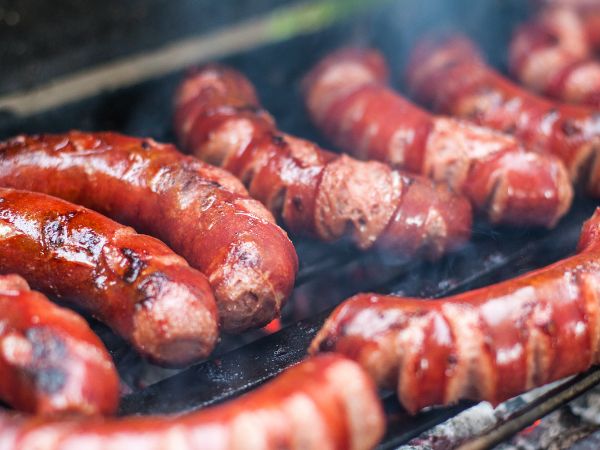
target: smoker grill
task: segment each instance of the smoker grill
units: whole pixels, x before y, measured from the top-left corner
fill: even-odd
[[[470,245],[438,262],[389,260],[378,254],[362,254],[341,243],[327,245],[294,237],[301,265],[294,293],[284,311],[279,332],[274,328],[224,338],[211,359],[181,371],[161,369],[142,361],[125,343],[100,324],[92,321],[93,327],[111,350],[124,384],[120,414],[178,413],[203,407],[235,397],[259,385],[304,357],[306,349],[330,310],[343,299],[357,292],[370,291],[420,297],[441,297],[506,279],[573,253],[583,221],[590,216],[595,206],[589,199],[578,198],[568,216],[553,231],[492,228],[477,221]],[[23,98],[25,116],[0,110],[0,139],[19,133],[60,132],[75,128],[87,130],[112,130],[174,142],[171,126],[171,97],[183,71],[183,62],[172,70],[143,73],[109,91],[100,92],[103,80],[79,97],[55,97],[46,109],[42,100],[38,112],[32,91],[47,78],[65,78],[62,87],[67,90],[75,87],[73,74],[94,64],[105,64],[114,57],[126,60],[165,45],[176,46],[179,41],[226,25],[235,33],[234,18],[265,13],[273,7],[288,7],[289,1],[221,2],[160,1],[131,1],[131,10],[119,10],[119,1],[109,0],[87,3],[86,15],[67,1],[51,3],[66,8],[54,28],[35,16],[34,1],[15,1],[13,6],[25,22],[20,30],[16,23],[14,36],[0,26],[0,40],[8,47],[23,41],[34,43],[10,65],[1,64],[4,73],[0,73],[0,105],[13,105]],[[298,89],[299,79],[323,53],[344,44],[370,44],[382,49],[395,68],[401,67],[408,49],[424,29],[452,24],[470,32],[484,48],[491,61],[501,68],[512,26],[529,13],[522,1],[419,1],[376,2],[330,25],[338,16],[310,16],[310,6],[294,10],[299,22],[288,22],[289,29],[322,28],[285,39],[285,32],[268,36],[278,41],[239,51],[211,49],[218,59],[246,73],[256,85],[264,106],[276,117],[282,129],[327,145],[308,123]],[[600,382],[600,368],[588,372],[506,402],[495,411],[466,402],[451,407],[431,409],[412,418],[402,410],[392,392],[381,392],[388,419],[388,433],[379,448],[394,448],[408,442],[419,448],[452,448],[461,443],[480,449],[504,440]],[[463,433],[455,432],[453,437],[421,433],[448,419],[453,423],[470,422]],[[58,26],[66,29],[77,24],[71,36],[52,35]],[[44,38],[57,41],[40,53],[37,49]],[[130,40],[122,27],[137,27]],[[333,11],[339,2],[324,2]],[[343,3],[354,8],[357,2]]]

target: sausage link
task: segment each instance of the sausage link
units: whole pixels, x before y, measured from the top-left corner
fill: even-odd
[[[0,414],[0,450],[67,450],[75,449],[98,450],[108,448],[112,450],[165,450],[169,449],[188,450],[212,449],[217,450],[277,449],[328,450],[364,450],[374,448],[383,434],[385,423],[382,409],[371,380],[355,363],[338,356],[323,356],[309,359],[292,368],[257,390],[229,403],[177,417],[135,417],[99,420],[55,420]]]
[[[522,25],[515,31],[510,45],[509,62],[511,71],[519,81],[532,90],[566,102],[586,104],[596,108],[600,106],[600,62],[594,59],[594,43],[589,41],[593,34],[587,32],[586,25],[587,12],[578,12],[575,8],[564,6],[543,9],[533,20]],[[600,17],[600,7],[594,13]]]
[[[249,198],[243,186],[231,174],[180,153],[172,146],[157,143],[150,139],[139,139],[112,133],[93,133],[72,132],[60,135],[20,136],[0,144],[0,185],[41,192],[83,205],[162,240],[189,262],[191,266],[205,273],[215,293],[223,329],[230,332],[239,332],[266,324],[278,315],[285,299],[292,290],[298,262],[294,248],[283,230],[278,227],[269,213],[260,203]]]
[[[435,39],[425,39],[414,49],[408,69],[408,80],[412,90],[418,98],[440,111],[468,119],[482,125],[512,134],[523,141],[526,146],[542,153],[556,155],[564,162],[573,180],[582,183],[590,195],[600,198],[600,113],[582,106],[562,104],[547,100],[528,92],[514,84],[485,64],[474,45],[464,36],[456,35],[439,42]]]
[[[381,54],[375,50],[361,49],[342,49],[326,57],[315,66],[305,79],[305,97],[307,108],[313,121],[337,146],[361,159],[371,158],[386,162],[395,167],[422,174],[449,185],[456,191],[465,195],[476,209],[485,214],[490,222],[513,225],[552,227],[568,211],[572,198],[572,188],[565,167],[556,157],[527,152],[515,138],[450,118],[433,116],[412,104],[387,86],[388,68]]]
[[[470,235],[471,215],[469,204],[443,187],[421,178],[402,174],[378,162],[363,162],[328,152],[309,142],[278,131],[271,116],[261,108],[251,83],[237,71],[219,66],[208,66],[191,74],[180,86],[176,100],[175,126],[182,146],[208,162],[222,166],[240,178],[248,187],[250,195],[264,203],[292,232],[311,235],[326,241],[332,241],[349,234],[358,248],[365,249],[375,247],[405,255],[423,252],[434,258],[463,243]]]
[[[547,267],[495,285],[438,300],[423,300],[373,294],[360,294],[343,303],[333,312],[311,345],[310,352],[335,351],[355,359],[367,369],[380,385],[396,389],[401,402],[412,414],[427,406],[452,403],[460,399],[485,400],[496,404],[532,388],[582,371],[600,361],[600,208],[583,227],[577,254]]]
[[[130,342],[137,351],[158,363],[168,365],[185,364],[208,355],[218,340],[218,318],[214,298],[206,278],[161,242],[151,237],[139,234],[93,211],[44,194],[0,188],[0,273],[15,273],[21,275],[36,289],[84,308]]]
[[[0,400],[19,410],[40,415],[53,415],[62,413],[97,414],[113,414],[117,408],[119,397],[119,378],[110,356],[99,339],[80,316],[69,310],[56,306],[41,294],[30,289],[26,281],[18,275],[0,275],[0,374]]]

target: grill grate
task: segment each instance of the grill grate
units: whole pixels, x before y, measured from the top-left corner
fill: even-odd
[[[294,239],[300,257],[301,267],[293,297],[284,311],[281,331],[271,334],[260,329],[240,336],[226,336],[211,359],[182,371],[161,369],[144,362],[121,340],[98,322],[92,325],[110,349],[125,385],[120,414],[178,413],[203,407],[237,396],[253,388],[303,358],[308,345],[331,309],[343,299],[359,291],[372,291],[422,297],[442,297],[505,279],[565,256],[574,250],[581,225],[591,214],[595,205],[587,199],[577,199],[575,207],[554,231],[493,229],[482,223],[476,223],[472,242],[464,249],[434,264],[415,261],[390,261],[377,254],[359,254],[343,244],[325,245],[303,239]],[[447,19],[475,33],[496,62],[500,64],[506,39],[515,20],[526,13],[521,2],[451,2],[429,0],[393,3],[324,30],[222,59],[247,74],[255,83],[264,104],[278,120],[282,129],[319,142],[319,136],[309,124],[297,89],[291,89],[315,60],[325,52],[342,44],[369,42],[384,50],[394,66],[400,65],[408,48],[423,28]],[[19,133],[59,132],[74,128],[89,130],[109,129],[174,142],[171,124],[171,97],[182,73],[174,73],[121,89],[102,94],[25,118],[0,113],[0,139]],[[548,392],[507,402],[501,420],[493,424],[494,439],[503,439],[572,398],[598,381],[600,371],[592,371],[567,381]],[[408,417],[390,392],[382,392],[388,419],[388,433],[380,448],[393,448],[409,441],[423,432],[471,407],[471,403],[462,403],[454,407],[430,410],[413,417]],[[425,444],[435,448],[434,438]]]

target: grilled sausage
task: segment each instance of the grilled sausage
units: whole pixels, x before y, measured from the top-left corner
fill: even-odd
[[[264,325],[278,315],[285,299],[292,289],[297,268],[297,258],[294,248],[284,232],[274,223],[271,215],[260,203],[247,197],[246,191],[235,177],[219,169],[177,152],[173,146],[160,144],[150,139],[137,139],[113,133],[90,133],[72,132],[61,135],[20,136],[0,144],[0,186],[43,192],[88,207],[162,240],[189,262],[191,266],[206,274],[215,294],[223,329],[230,332],[240,332],[250,328]]]
[[[111,358],[101,342],[82,318],[73,312],[55,305],[38,292],[31,291],[25,280],[16,275],[0,276],[0,374],[0,399],[18,410],[41,415],[49,415],[61,413],[96,414],[110,414],[115,412],[119,397],[119,379]]]
[[[533,90],[563,101],[586,104],[598,108],[600,104],[600,62],[593,58],[594,44],[600,46],[600,42],[592,42],[594,35],[593,26],[600,25],[600,9],[597,4],[595,13],[598,17],[596,23],[585,19],[591,15],[586,11],[579,13],[576,8],[564,7],[546,8],[533,20],[522,25],[516,30],[510,45],[509,62],[511,71],[524,85]]]
[[[360,362],[380,385],[396,388],[401,402],[412,414],[429,405],[449,404],[463,398],[489,401],[496,404],[534,387],[580,372],[600,361],[600,208],[582,229],[577,254],[547,267],[501,283],[439,300],[423,300],[373,294],[359,294],[339,306],[331,315],[311,345],[311,352],[334,351],[344,354]]]
[[[261,108],[252,85],[244,76],[234,70],[219,66],[208,66],[191,74],[180,86],[176,100],[175,126],[182,146],[209,163],[222,166],[236,175],[248,186],[251,195],[262,202],[293,232],[311,235],[326,241],[333,241],[348,233],[358,248],[364,249],[376,247],[391,253],[410,255],[420,252],[436,257],[464,242],[470,234],[471,212],[468,203],[445,188],[435,185],[428,180],[399,173],[378,162],[363,162],[328,152],[310,142],[279,132],[271,116]]]
[[[425,39],[415,49],[408,68],[408,80],[412,90],[418,98],[440,111],[469,119],[479,124],[513,134],[524,142],[528,147],[543,153],[556,155],[563,160],[573,180],[582,184],[590,195],[600,198],[600,113],[582,106],[561,104],[538,97],[515,85],[485,64],[474,45],[464,36],[456,35],[439,42],[434,39]]]
[[[63,450],[84,448],[88,450],[110,449],[115,450],[165,450],[169,449],[188,450],[296,449],[309,450],[360,450],[373,448],[382,436],[385,424],[382,410],[371,380],[354,362],[337,356],[320,356],[301,363],[255,391],[223,405],[177,417],[136,417],[100,420],[55,420],[0,414],[0,450]]]
[[[433,116],[407,101],[387,86],[388,70],[383,58],[376,50],[360,49],[342,49],[326,57],[315,66],[305,79],[305,96],[307,107],[313,121],[337,146],[361,159],[371,158],[387,162],[393,166],[426,175],[440,182],[445,182],[469,198],[475,208],[486,215],[491,222],[514,225],[552,227],[568,210],[572,197],[572,189],[564,165],[555,157],[526,152],[515,138],[450,118]]]
[[[93,211],[44,194],[0,188],[0,273],[15,273],[24,277],[33,288],[85,308],[132,344],[140,353],[161,364],[184,364],[208,355],[218,339],[218,318],[214,298],[206,278],[195,270],[160,241],[137,233]]]

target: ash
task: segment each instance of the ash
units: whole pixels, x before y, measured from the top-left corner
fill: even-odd
[[[494,450],[600,450],[600,385],[599,385],[552,413],[537,421],[514,436],[506,436],[506,442],[493,447]],[[480,403],[466,410],[443,423],[427,431],[398,449],[400,450],[444,450],[459,449],[461,445],[492,430],[499,424],[507,420],[525,404],[541,397],[559,383],[553,383],[517,397],[501,404],[495,409],[488,403]]]
[[[596,450],[600,448],[600,387],[599,385],[558,410],[550,414],[537,423],[522,431],[506,443],[496,446],[494,450],[563,450],[567,449],[574,450]]]

